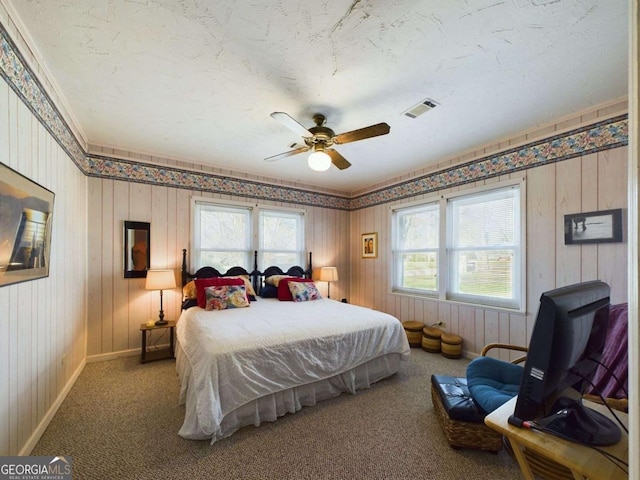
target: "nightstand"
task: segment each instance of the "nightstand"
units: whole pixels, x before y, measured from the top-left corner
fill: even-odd
[[[168,321],[167,324],[149,326],[145,323],[141,324],[140,328],[142,341],[141,363],[145,363],[158,360],[174,358],[174,330],[176,325],[176,321]],[[147,351],[147,333],[150,331],[159,329],[169,329],[170,341],[170,347],[157,350]]]

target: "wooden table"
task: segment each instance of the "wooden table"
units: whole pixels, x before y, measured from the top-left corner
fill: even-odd
[[[510,442],[519,465],[526,480],[534,480],[534,474],[543,478],[560,479],[579,479],[602,480],[627,479],[626,467],[622,469],[593,448],[577,444],[543,432],[513,426],[508,423],[509,416],[514,412],[516,397],[511,400],[485,418],[485,423],[491,428],[506,436]],[[622,430],[622,439],[615,445],[598,448],[628,463],[628,435]],[[585,400],[585,404],[611,418],[611,413],[603,406]],[[616,415],[627,427],[628,423],[628,414],[616,411]]]
[[[141,337],[141,363],[145,363],[158,360],[174,358],[174,330],[176,326],[176,321],[169,321],[163,325],[152,325],[150,326],[145,323],[140,325]],[[157,350],[147,351],[147,332],[159,329],[169,329],[169,347]]]

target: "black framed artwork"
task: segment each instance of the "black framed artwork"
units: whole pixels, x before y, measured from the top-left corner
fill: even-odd
[[[623,241],[622,215],[623,209],[607,210],[564,215],[565,244],[615,243]]]
[[[51,236],[54,200],[54,193],[0,162],[0,286],[47,277],[49,273],[51,246]]]
[[[124,278],[145,278],[150,267],[150,223],[146,222],[124,221]]]

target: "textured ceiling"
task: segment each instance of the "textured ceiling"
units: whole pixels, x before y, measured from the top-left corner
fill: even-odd
[[[290,0],[268,1],[200,0],[2,0],[17,19],[54,80],[88,144],[152,154],[274,178],[351,192],[440,160],[465,150],[627,94],[627,0],[396,0],[392,1]],[[310,171],[304,153],[271,163],[262,159],[288,150],[300,137],[269,116],[272,111],[285,111],[307,127],[313,126],[312,115],[319,111],[327,116],[327,123],[337,134],[385,121],[391,126],[391,134],[335,147],[353,164],[348,170]],[[401,113],[427,97],[441,105],[415,120]]]

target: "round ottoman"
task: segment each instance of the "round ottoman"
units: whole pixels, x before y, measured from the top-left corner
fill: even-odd
[[[412,348],[421,346],[422,338],[422,332],[424,325],[422,322],[414,321],[406,321],[402,322],[409,344]]]
[[[453,359],[457,359],[461,358],[462,354],[462,337],[454,334],[446,333],[442,333],[441,338],[441,353],[444,357]]]
[[[442,332],[439,328],[433,327],[424,327],[422,331],[422,349],[428,352],[437,353],[441,351],[441,338]]]

